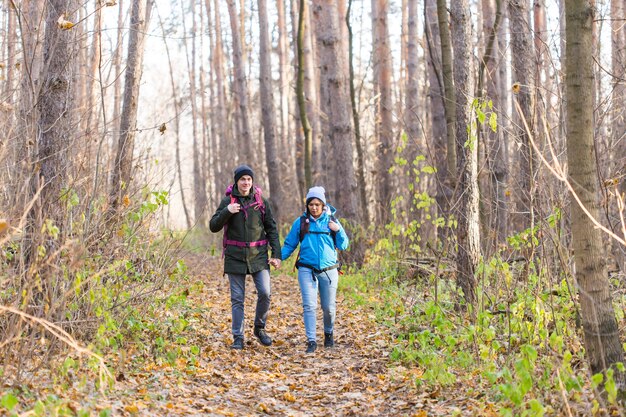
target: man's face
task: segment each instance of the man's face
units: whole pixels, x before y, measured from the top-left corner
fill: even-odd
[[[237,185],[238,189],[243,196],[248,195],[252,187],[253,182],[253,178],[251,176],[247,175],[242,175],[237,182]]]

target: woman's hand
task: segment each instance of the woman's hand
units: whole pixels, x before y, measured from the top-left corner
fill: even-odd
[[[281,264],[281,260],[277,258],[270,258],[268,262],[270,265],[275,267],[276,268],[280,268]]]
[[[330,230],[335,231],[333,232],[337,232],[340,230],[340,226],[338,224],[331,220],[329,220],[328,226]]]

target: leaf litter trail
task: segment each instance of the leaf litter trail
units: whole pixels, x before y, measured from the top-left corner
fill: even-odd
[[[234,351],[229,348],[231,341],[230,303],[228,281],[222,274],[221,259],[187,255],[188,271],[205,284],[202,292],[190,294],[190,302],[201,306],[202,317],[196,324],[195,343],[201,348],[196,369],[175,372],[157,366],[120,383],[125,394],[118,398],[117,409],[129,415],[172,416],[250,416],[265,415],[288,416],[414,416],[449,415],[460,410],[469,411],[467,400],[442,400],[439,393],[418,392],[413,382],[418,371],[399,366],[389,367],[389,330],[375,324],[371,312],[355,306],[352,300],[339,294],[335,333],[336,347],[328,350],[320,346],[315,354],[304,354],[306,342],[301,315],[301,303],[297,279],[280,271],[272,271],[272,303],[267,329],[274,340],[272,347],[264,347],[251,335],[256,294],[253,282],[249,277],[246,283],[245,347],[243,351]],[[318,312],[318,340],[322,346],[321,312]]]

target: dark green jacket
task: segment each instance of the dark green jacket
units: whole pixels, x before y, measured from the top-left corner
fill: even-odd
[[[243,211],[234,214],[230,213],[227,207],[231,201],[231,197],[225,196],[211,219],[209,226],[211,231],[215,233],[221,231],[228,223],[227,233],[228,239],[243,242],[252,242],[267,239],[272,252],[272,257],[281,259],[281,249],[277,227],[267,200],[263,198],[265,212],[264,217],[259,209],[247,208],[247,217]],[[235,274],[252,274],[265,269],[269,269],[268,245],[251,247],[240,247],[232,245],[227,245],[224,251],[224,272]],[[253,191],[247,196],[242,196],[235,185],[232,193],[243,207],[255,202]]]

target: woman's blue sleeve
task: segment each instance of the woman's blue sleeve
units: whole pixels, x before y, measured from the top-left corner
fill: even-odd
[[[342,250],[346,250],[348,247],[349,243],[349,239],[345,230],[337,220],[336,223],[340,225],[340,230],[336,232],[336,245],[337,249]]]
[[[294,222],[289,233],[286,238],[283,244],[281,252],[281,256],[282,260],[286,260],[293,253],[297,247],[299,243],[300,220],[299,216]]]

